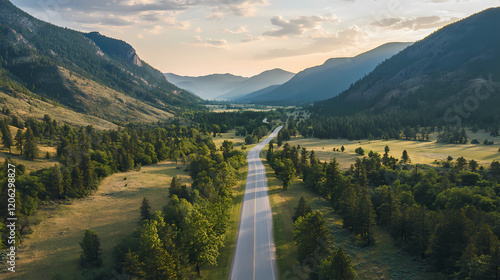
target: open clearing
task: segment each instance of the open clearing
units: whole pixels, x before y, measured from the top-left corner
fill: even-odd
[[[350,141],[346,139],[325,139],[296,137],[291,140],[286,142],[293,146],[299,145],[306,148],[309,151],[314,150],[317,157],[323,161],[329,161],[335,157],[339,162],[341,169],[347,169],[354,163],[357,156],[354,151],[356,148],[361,147],[365,150],[365,155],[371,150],[382,155],[386,144],[390,149],[389,154],[399,159],[406,149],[413,163],[426,164],[431,164],[436,160],[446,160],[447,156],[451,156],[455,159],[462,156],[468,160],[473,159],[488,168],[493,160],[500,160],[500,137],[494,137],[481,133],[473,134],[469,132],[469,139],[473,139],[477,138],[481,143],[485,139],[494,141],[495,145],[451,144],[436,143],[434,139],[432,142],[400,140],[360,140]],[[333,152],[333,148],[340,149],[342,145],[345,147],[345,152]]]
[[[139,208],[144,196],[149,200],[153,211],[160,210],[168,201],[168,190],[172,176],[180,176],[182,183],[190,184],[190,178],[184,170],[185,166],[171,162],[164,162],[157,165],[145,166],[139,171],[133,171],[111,175],[102,181],[98,191],[87,198],[74,200],[66,204],[47,206],[42,208],[35,218],[43,220],[40,224],[33,227],[34,233],[26,237],[19,253],[19,259],[16,266],[17,270],[15,277],[11,276],[6,279],[52,279],[57,273],[64,279],[82,279],[78,263],[81,250],[78,243],[82,240],[84,231],[88,228],[96,231],[101,240],[103,252],[104,268],[111,270],[113,247],[123,238],[137,228],[140,214]]]

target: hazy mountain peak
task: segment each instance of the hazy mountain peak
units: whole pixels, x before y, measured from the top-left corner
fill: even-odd
[[[347,57],[332,58],[327,60],[324,64],[306,69],[298,73],[290,80],[279,87],[274,87],[270,90],[256,92],[240,98],[240,100],[261,103],[270,103],[281,104],[293,102],[304,102],[325,99],[329,98],[338,94],[349,87],[350,85],[370,72],[380,63],[410,45],[412,43],[389,43],[380,46],[374,49],[351,58]]]

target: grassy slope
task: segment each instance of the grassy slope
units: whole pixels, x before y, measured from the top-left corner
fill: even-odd
[[[360,280],[383,279],[412,279],[419,280],[430,279],[431,275],[426,273],[426,267],[418,261],[414,261],[412,257],[396,248],[389,234],[383,230],[376,228],[375,233],[376,245],[368,248],[359,246],[353,236],[346,230],[342,228],[342,219],[334,211],[325,200],[305,187],[301,180],[295,180],[287,191],[281,191],[281,181],[275,177],[274,173],[265,160],[263,155],[263,160],[266,167],[272,208],[273,212],[274,234],[278,266],[280,277],[288,277],[288,279],[301,276],[300,272],[302,268],[296,259],[296,246],[293,241],[293,224],[291,219],[299,200],[300,196],[304,196],[314,210],[319,211],[323,214],[331,231],[336,246],[343,245],[353,261]]]
[[[111,270],[112,252],[113,248],[121,239],[129,234],[138,226],[139,216],[139,209],[143,197],[149,198],[153,211],[160,210],[168,201],[168,189],[172,176],[182,176],[182,183],[190,183],[190,178],[184,170],[185,166],[169,162],[164,162],[160,164],[144,167],[139,171],[133,171],[115,174],[103,180],[98,191],[93,195],[85,199],[73,200],[65,204],[44,206],[35,217],[42,220],[40,224],[34,227],[34,233],[26,238],[19,253],[16,276],[6,279],[50,279],[56,273],[62,276],[62,279],[81,279],[81,274],[78,265],[79,255],[81,250],[78,244],[82,239],[84,230],[88,228],[95,230],[101,240],[103,252],[104,268]]]

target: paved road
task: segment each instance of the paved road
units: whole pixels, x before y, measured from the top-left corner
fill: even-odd
[[[248,173],[244,198],[240,220],[239,231],[236,248],[232,263],[230,280],[274,280],[278,279],[275,257],[273,234],[272,213],[269,200],[266,174],[265,169],[260,159],[260,152],[277,134],[282,127],[278,127],[270,136],[260,143],[249,152],[247,157],[248,165]]]

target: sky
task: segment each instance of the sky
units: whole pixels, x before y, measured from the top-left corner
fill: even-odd
[[[500,0],[10,0],[17,6],[36,17],[57,25],[85,32],[98,31],[104,35],[126,41],[134,47],[141,59],[163,72],[189,76],[198,76],[216,73],[229,73],[248,77],[270,69],[279,68],[296,73],[306,68],[322,64],[331,57],[351,57],[367,51],[387,42],[413,42],[424,38],[441,27],[488,8],[500,5]]]

